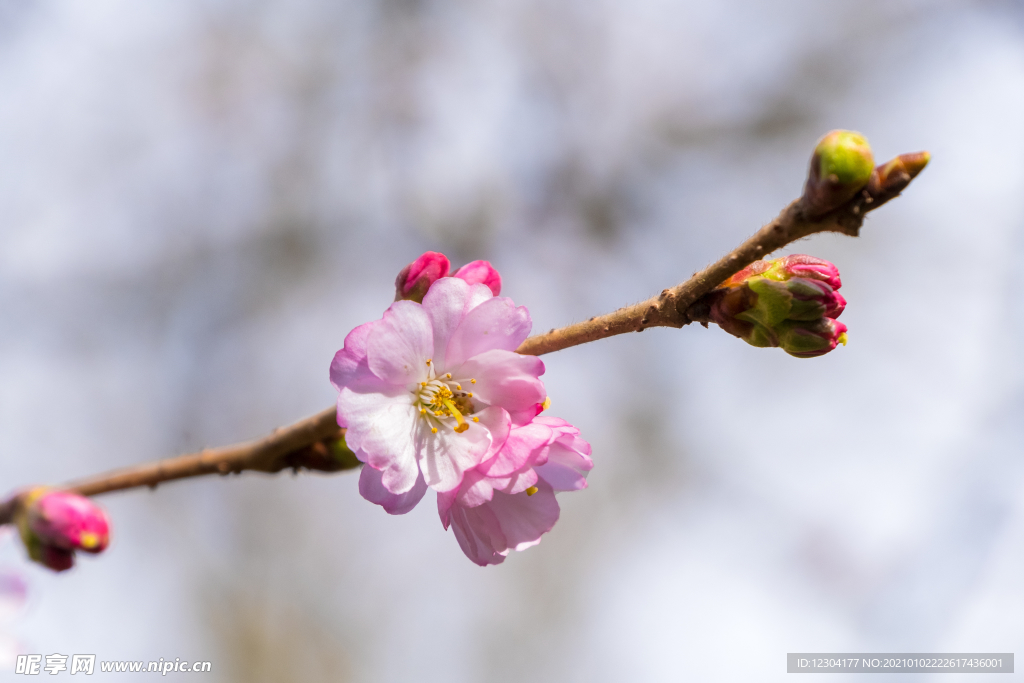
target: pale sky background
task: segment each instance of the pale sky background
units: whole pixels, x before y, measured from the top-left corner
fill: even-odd
[[[1024,253],[1024,11],[1018,2],[583,0],[160,1],[0,0],[0,483],[5,491],[254,437],[332,404],[327,366],[349,330],[386,309],[397,270],[427,249],[442,250],[457,264],[486,257],[503,273],[505,294],[531,309],[536,332],[615,309],[677,283],[739,242],[799,194],[814,141],[833,127],[863,131],[880,160],[927,148],[934,160],[904,196],[869,217],[860,239],[819,235],[789,249],[833,260],[842,271],[851,344],[823,358],[803,360],[746,345],[717,329],[651,330],[545,356],[551,412],[579,426],[595,450],[589,490],[561,497],[563,518],[540,545],[486,570],[471,564],[440,525],[431,496],[409,516],[391,517],[358,496],[355,474],[210,478],[102,497],[114,521],[113,547],[60,576],[28,564],[13,539],[0,540],[0,573],[25,579],[28,600],[0,599],[0,652],[95,653],[100,660],[210,659],[209,681],[503,682],[784,681],[787,652],[1024,652],[1024,362],[1018,349],[1024,328],[1017,273]],[[949,674],[871,678],[956,683],[980,677]]]

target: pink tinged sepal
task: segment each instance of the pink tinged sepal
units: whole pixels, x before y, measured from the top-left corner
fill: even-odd
[[[374,468],[367,466],[362,468],[360,475],[359,486],[360,494],[367,500],[383,507],[388,514],[399,515],[408,513],[420,502],[428,488],[421,474],[412,488],[404,494],[393,494],[382,484],[382,473]]]
[[[396,292],[395,301],[404,300],[410,300],[420,303],[433,283],[449,275],[451,262],[444,255],[437,252],[426,252],[404,268],[397,277],[395,282]]]
[[[494,296],[499,296],[501,289],[501,278],[497,270],[487,261],[481,260],[477,260],[463,266],[454,273],[454,277],[461,279],[471,284],[484,284],[491,290]]]

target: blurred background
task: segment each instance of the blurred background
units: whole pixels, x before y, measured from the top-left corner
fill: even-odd
[[[715,328],[655,329],[546,356],[551,412],[581,427],[597,462],[587,492],[561,496],[562,519],[540,545],[486,570],[473,565],[441,526],[431,497],[406,517],[390,517],[358,495],[356,474],[209,478],[102,497],[116,525],[111,550],[59,576],[28,564],[11,536],[0,539],[0,655],[8,672],[13,653],[96,653],[99,660],[212,660],[215,681],[782,681],[788,652],[1024,652],[1024,361],[1019,350],[1024,324],[1016,265],[1024,254],[1024,8],[1010,1],[631,0],[156,1],[0,0],[0,489],[61,480],[256,436],[332,405],[327,366],[349,330],[386,309],[398,269],[427,249],[444,251],[456,264],[489,258],[504,275],[504,294],[529,307],[536,332],[609,311],[678,283],[737,244],[800,193],[811,148],[832,127],[863,131],[881,160],[928,148],[934,161],[904,196],[869,217],[860,239],[819,235],[789,250],[834,260],[843,274],[850,345],[811,361],[753,348]]]

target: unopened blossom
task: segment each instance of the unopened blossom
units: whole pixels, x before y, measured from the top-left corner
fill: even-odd
[[[462,279],[471,284],[483,284],[487,286],[496,297],[500,294],[502,281],[499,273],[488,261],[482,260],[478,260],[469,263],[463,266],[456,271],[452,276]]]
[[[823,317],[813,321],[788,321],[783,323],[775,329],[779,340],[778,345],[791,355],[802,358],[809,358],[823,355],[833,350],[840,344],[846,345],[848,327],[844,323],[827,317]]]
[[[16,519],[20,534],[31,559],[59,572],[72,567],[75,550],[98,554],[109,545],[109,521],[105,512],[88,498],[71,492],[41,487],[37,487],[26,492],[19,497]]]
[[[395,514],[409,511],[430,487],[444,493],[459,488],[465,472],[488,460],[503,446],[512,426],[528,423],[537,413],[546,396],[540,376],[545,368],[539,358],[514,353],[531,330],[530,313],[507,298],[494,297],[489,287],[448,276],[435,281],[420,303],[395,301],[381,319],[357,327],[346,338],[344,348],[337,353],[331,367],[331,379],[338,391],[338,424],[346,429],[347,445],[366,466],[361,473],[360,490],[365,497]]]
[[[836,320],[846,307],[846,300],[836,291],[842,285],[839,273],[832,263],[806,255],[793,255],[769,261],[758,261],[738,272],[711,294],[710,317],[723,329],[752,345],[760,347],[779,347],[796,357],[811,357],[821,355],[846,342],[846,326]]]
[[[843,130],[833,130],[820,140],[812,156],[802,204],[806,217],[816,218],[840,206],[852,198],[857,192],[868,184],[874,170],[873,154],[867,139],[860,133]]]
[[[439,279],[448,276],[450,271],[450,263],[447,257],[441,253],[428,251],[406,266],[400,272],[395,281],[396,293],[395,300],[412,300],[418,302],[422,302],[424,296],[432,284]]]
[[[930,152],[923,152],[903,154],[875,168],[868,185],[868,190],[874,195],[885,195],[900,191],[927,166],[930,160]]]
[[[590,445],[579,436],[579,430],[560,418],[536,417],[527,424],[513,427],[502,449],[491,458],[467,473],[459,489],[438,495],[439,514],[445,528],[451,527],[462,550],[475,563],[482,566],[501,563],[511,550],[523,550],[540,542],[542,535],[551,529],[558,520],[560,509],[554,492],[579,490],[587,487],[586,476],[593,466]]]

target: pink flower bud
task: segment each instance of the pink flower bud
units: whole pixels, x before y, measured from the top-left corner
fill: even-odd
[[[835,265],[825,260],[802,254],[795,254],[772,261],[781,273],[785,273],[788,277],[776,277],[772,279],[787,279],[791,277],[800,277],[818,280],[826,283],[834,290],[840,289],[842,284],[838,270]],[[767,273],[767,277],[773,277]]]
[[[43,544],[68,551],[81,550],[92,553],[99,553],[107,547],[109,540],[109,523],[106,513],[88,498],[71,492],[56,490],[49,490],[29,501],[26,511],[28,527]]]
[[[501,288],[501,278],[497,270],[487,261],[481,260],[477,260],[463,266],[454,273],[454,277],[459,278],[471,284],[484,284],[490,288],[494,296],[499,296]]]
[[[821,318],[811,322],[787,322],[780,325],[777,331],[779,339],[779,346],[789,354],[797,357],[808,358],[823,355],[834,349],[840,344],[845,345],[847,340],[847,326],[841,322],[828,318]]]
[[[436,252],[426,252],[404,268],[399,274],[395,281],[396,293],[395,301],[404,300],[411,300],[420,303],[432,284],[440,278],[448,276],[450,271],[450,262],[443,254]]]
[[[109,542],[109,522],[105,512],[87,498],[70,492],[41,487],[37,487],[15,495],[7,504],[15,504],[13,520],[17,526],[22,540],[31,559],[55,571],[63,571],[73,566],[75,551],[80,550],[92,553],[98,553],[104,550]]]

